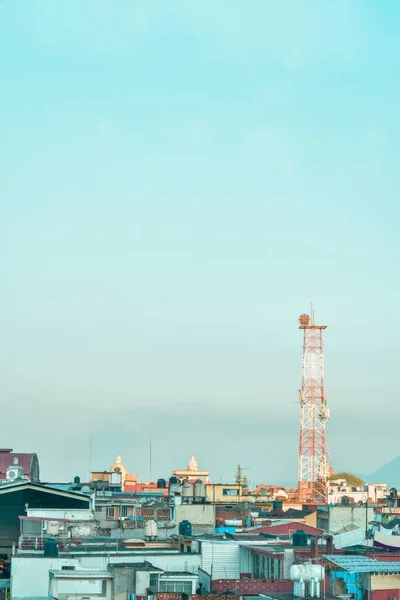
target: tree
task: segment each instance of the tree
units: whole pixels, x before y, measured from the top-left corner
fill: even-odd
[[[337,473],[330,476],[328,480],[335,480],[344,479],[350,486],[355,487],[360,487],[364,485],[365,483],[361,478],[357,477],[357,476],[347,472],[340,472],[342,473]]]
[[[242,481],[243,488],[246,490],[248,490],[248,479],[246,475],[244,475]]]
[[[243,475],[242,470],[240,464],[238,464],[235,478],[236,484],[241,485],[243,484]]]

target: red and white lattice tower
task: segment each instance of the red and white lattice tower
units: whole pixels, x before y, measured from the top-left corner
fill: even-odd
[[[327,496],[328,460],[326,448],[326,422],[329,416],[329,410],[326,406],[326,399],[324,387],[323,340],[323,331],[328,326],[320,325],[314,325],[313,310],[311,317],[303,313],[299,318],[300,327],[303,331],[302,385],[299,398],[301,410],[300,423],[300,436],[298,470],[298,488],[299,502],[327,503]]]

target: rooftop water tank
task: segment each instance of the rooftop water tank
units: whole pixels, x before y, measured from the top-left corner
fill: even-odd
[[[172,484],[177,484],[178,482],[178,481],[177,477],[173,476],[171,476],[169,480],[169,483]]]
[[[158,534],[158,526],[155,520],[150,520],[145,523],[144,532],[144,537],[147,538],[156,538]]]
[[[195,482],[194,487],[194,494],[195,502],[204,502],[206,498],[206,487],[202,480],[201,481],[200,479]]]
[[[243,522],[242,520],[234,519],[229,519],[224,521],[225,526],[230,527],[241,527],[243,526]]]
[[[187,520],[184,520],[179,523],[179,535],[185,536],[187,537],[191,537],[192,533],[192,526],[191,522]]]
[[[58,548],[58,542],[54,539],[49,539],[45,541],[44,546],[44,556],[47,557],[58,557],[59,553]]]
[[[280,510],[278,511],[282,510],[283,502],[280,500],[274,500],[272,504],[272,510],[276,511]]]
[[[317,581],[323,580],[325,572],[323,565],[314,565],[310,563],[304,563],[293,565],[290,569],[290,579],[295,582],[299,581],[303,581],[307,583],[313,579]]]
[[[194,488],[193,484],[192,484],[187,481],[185,481],[182,487],[182,496],[184,499],[189,500],[191,498],[193,498],[194,492]]]
[[[74,484],[80,484],[80,480],[81,481],[79,476],[75,476],[74,479]]]
[[[165,489],[167,487],[166,484],[166,480],[161,478],[157,480],[157,488],[161,489]]]
[[[298,547],[304,547],[308,546],[308,537],[306,533],[302,530],[297,530],[297,531],[293,533],[292,540],[292,545]]]

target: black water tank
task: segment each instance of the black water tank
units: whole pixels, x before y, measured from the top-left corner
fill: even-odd
[[[308,546],[308,536],[303,530],[299,530],[295,532],[294,531],[292,538],[292,545],[298,547],[304,547]]]
[[[166,480],[161,478],[157,480],[157,488],[161,489],[165,489],[166,487]]]
[[[80,484],[81,481],[79,476],[75,476],[74,479],[74,484]]]
[[[276,511],[278,510],[282,510],[283,502],[278,500],[274,500],[272,504],[272,510]]]
[[[172,484],[176,484],[178,483],[178,479],[174,476],[171,476],[169,480],[170,485]]]
[[[184,520],[179,523],[179,535],[190,537],[192,534],[192,527],[191,522],[187,520]]]
[[[395,498],[397,498],[397,489],[393,487],[393,488],[390,489],[390,497],[394,499]]]
[[[57,557],[59,556],[58,543],[55,539],[49,539],[45,541],[44,546],[44,556],[47,557]]]
[[[348,506],[350,502],[349,501],[349,497],[345,495],[343,496],[342,496],[341,500],[341,504],[344,506]]]

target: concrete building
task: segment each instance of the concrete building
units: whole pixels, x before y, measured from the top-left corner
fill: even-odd
[[[369,528],[369,523],[375,521],[375,507],[371,505],[361,506],[349,506],[340,505],[336,506],[319,506],[317,512],[317,527],[325,531],[336,533],[350,525],[354,525],[365,530]]]
[[[248,596],[254,594],[265,594],[269,596],[274,593],[285,594],[293,592],[293,583],[290,579],[290,569],[293,564],[317,558],[319,549],[315,543],[304,546],[295,546],[288,541],[285,545],[274,540],[261,539],[254,536],[250,539],[228,540],[212,540],[200,538],[194,542],[194,548],[200,548],[201,554],[201,566],[199,570],[199,582],[203,591],[221,593],[232,592]],[[329,552],[333,547],[333,541],[329,540]],[[320,548],[326,549],[327,545]]]
[[[48,598],[55,600],[68,600],[74,597],[84,598],[87,600],[113,600],[112,593],[112,574],[108,572],[85,570],[87,571],[61,570],[62,571],[49,570]]]
[[[173,533],[178,533],[179,523],[186,520],[190,522],[192,527],[192,533],[194,536],[202,534],[213,534],[215,530],[216,512],[214,504],[181,504],[175,506],[175,518],[174,516],[175,528]]]
[[[140,566],[149,562],[154,568],[154,572],[159,573],[159,589],[168,588],[167,583],[179,587],[178,583],[190,583],[193,590],[197,581],[197,572],[200,565],[200,555],[194,552],[185,554],[166,546],[151,544],[144,548],[113,547],[105,543],[104,539],[100,542],[94,538],[63,552],[57,557],[47,557],[41,552],[18,551],[13,558],[11,571],[13,600],[47,600],[51,578],[55,579],[60,591],[68,587],[60,574],[68,572],[74,573],[70,580],[79,585],[79,593],[91,580],[92,590],[103,600],[109,592],[109,587],[115,591],[115,584],[120,594],[125,593],[125,599],[128,593],[124,587],[128,572],[133,576],[134,570],[129,571],[130,566],[139,565],[136,569],[139,573],[138,586],[143,586],[151,572],[147,570],[147,575],[140,572]],[[60,587],[60,576],[64,587]],[[105,573],[112,575],[104,578]],[[112,581],[106,585],[104,581]],[[86,577],[89,571],[90,577]],[[85,591],[84,596],[88,595]]]
[[[222,503],[226,504],[237,503],[242,502],[247,499],[247,496],[243,497],[243,489],[242,485],[236,484],[208,484],[206,487],[207,501],[217,503]]]
[[[129,594],[133,594],[137,597],[141,597],[161,593],[177,593],[190,595],[195,593],[198,585],[198,573],[179,571],[165,571],[148,562],[130,564],[128,563],[114,563],[109,565],[109,570],[112,574],[112,600],[126,600]]]
[[[349,504],[353,504],[369,502],[376,504],[380,501],[384,500],[389,494],[389,487],[385,484],[369,484],[357,487],[356,486],[352,486],[344,479],[339,479],[335,480],[330,480],[328,488],[328,504],[342,504],[346,502]]]

